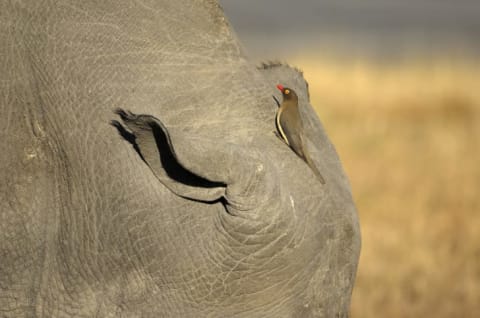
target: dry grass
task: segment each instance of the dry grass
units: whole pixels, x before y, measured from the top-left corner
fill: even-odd
[[[310,85],[312,101],[338,150],[351,181],[361,220],[363,246],[351,310],[353,318],[368,317],[480,317],[480,64],[463,60],[438,59],[377,64],[370,62],[301,57],[294,60],[294,64],[302,68]]]

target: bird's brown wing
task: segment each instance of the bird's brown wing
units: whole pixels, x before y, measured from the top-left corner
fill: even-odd
[[[322,184],[325,184],[325,181],[319,170],[315,164],[312,160],[305,142],[304,142],[302,134],[304,133],[303,131],[302,120],[299,112],[297,107],[286,107],[283,111],[280,108],[279,112],[279,116],[277,120],[277,125],[282,129],[281,131],[282,137],[286,138],[289,146],[293,149],[295,153],[305,161],[312,170]]]
[[[302,147],[301,135],[302,131],[301,120],[299,116],[298,109],[293,107],[286,107],[279,110],[279,117],[277,121],[280,127],[280,132],[283,138],[287,140],[288,145],[292,148],[297,155],[304,159],[304,155]]]

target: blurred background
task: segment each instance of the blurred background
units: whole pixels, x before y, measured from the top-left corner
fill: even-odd
[[[351,182],[361,221],[363,245],[351,310],[351,317],[480,317],[480,0],[307,0],[221,0],[221,4],[251,58],[255,60],[283,60],[301,68],[310,85],[312,102],[338,151]]]

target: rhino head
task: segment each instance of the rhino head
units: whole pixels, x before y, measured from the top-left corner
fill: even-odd
[[[211,291],[215,298],[232,301],[236,289],[246,288],[247,292],[256,295],[272,284],[278,287],[261,298],[253,297],[248,303],[276,302],[290,297],[285,292],[291,292],[289,285],[302,286],[291,311],[293,315],[326,317],[348,313],[349,297],[353,283],[357,262],[351,260],[359,255],[358,225],[352,215],[351,194],[335,153],[309,103],[308,85],[299,70],[278,63],[262,64],[258,69],[265,77],[266,82],[283,79],[300,92],[301,110],[308,134],[310,150],[317,154],[316,163],[327,171],[327,185],[322,185],[301,160],[273,135],[273,131],[265,131],[252,142],[245,145],[197,134],[193,135],[179,129],[169,129],[157,118],[151,115],[139,115],[120,109],[115,110],[123,122],[112,122],[130,143],[158,181],[176,195],[201,205],[218,205],[222,207],[218,213],[217,234],[214,239],[222,251],[230,251],[224,254],[217,249],[209,253],[222,255],[221,268],[228,269],[227,273],[220,271],[211,274],[218,276]],[[265,144],[256,141],[263,137],[268,140]],[[248,297],[242,291],[242,299]],[[273,96],[272,101],[277,101],[278,97]]]

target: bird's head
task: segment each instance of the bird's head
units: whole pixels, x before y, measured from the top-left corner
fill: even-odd
[[[278,84],[277,87],[281,92],[284,100],[289,100],[298,101],[298,99],[297,95],[294,90],[291,89],[280,84]]]

